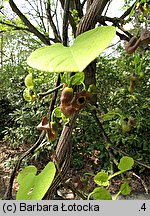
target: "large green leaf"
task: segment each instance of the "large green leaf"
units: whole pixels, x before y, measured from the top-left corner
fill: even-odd
[[[53,179],[54,181],[54,175],[55,177],[56,170],[55,166],[53,162],[49,162],[39,175],[35,177],[35,181],[34,190],[32,194],[32,200],[36,198],[36,200],[41,200],[45,194],[52,183]]]
[[[32,173],[28,173],[21,182],[18,190],[16,196],[16,200],[30,200],[32,192],[34,187],[34,183],[35,177],[34,173],[30,172]]]
[[[54,178],[56,171],[56,170],[55,166],[53,162],[49,162],[39,175],[36,176],[37,169],[33,166],[26,167],[23,171],[20,172],[17,178],[18,181],[20,185],[19,189],[17,193],[16,198],[18,200],[41,200],[44,196],[51,184]]]
[[[33,175],[36,175],[37,171],[37,168],[35,166],[31,165],[30,165],[26,167],[21,171],[20,171],[17,177],[17,180],[20,185],[24,180],[25,177],[30,173],[30,174],[33,173]]]
[[[27,60],[27,62],[30,66],[39,70],[51,72],[82,72],[90,62],[92,62],[111,42],[115,35],[115,27],[109,26],[102,26],[88,31],[78,36],[74,41],[73,45],[69,47],[64,47],[61,43],[57,43],[50,46],[43,47],[36,50],[32,53],[31,54]]]

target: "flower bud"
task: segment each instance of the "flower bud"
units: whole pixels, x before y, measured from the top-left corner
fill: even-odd
[[[56,122],[50,122],[50,124],[52,132],[55,132],[53,133],[57,132],[57,128],[58,130]]]
[[[60,100],[63,105],[68,105],[71,101],[73,98],[73,89],[68,87],[65,87],[62,92],[61,95],[61,96]]]
[[[56,138],[58,134],[58,132],[52,132],[52,130],[48,130],[47,133],[48,138],[50,141],[54,141]]]
[[[47,118],[48,117],[42,117],[42,121],[40,123],[37,127],[37,129],[41,130],[45,130],[47,134],[49,140],[51,141],[55,140],[58,134],[56,122],[50,122],[49,124],[49,122]]]

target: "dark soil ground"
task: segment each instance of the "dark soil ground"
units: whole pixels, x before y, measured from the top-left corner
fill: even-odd
[[[2,198],[6,190],[12,169],[10,168],[15,162],[19,156],[27,150],[28,150],[29,146],[25,145],[24,145],[20,147],[12,147],[12,145],[10,145],[4,142],[0,141],[0,198]],[[83,183],[83,173],[88,172],[86,173],[90,173],[92,172],[91,163],[90,165],[88,160],[83,169],[80,170],[70,169],[66,177],[66,180],[70,179],[71,181],[74,185],[74,187],[81,191],[83,191],[87,193],[91,192],[96,185],[94,183],[93,178],[92,176],[88,177],[88,181],[85,182],[87,183]],[[145,170],[143,173],[138,176],[134,176],[130,172],[128,177],[129,179],[129,184],[132,192],[129,198],[130,200],[133,194],[145,194],[147,191],[149,194],[145,196],[148,197],[145,199],[150,199],[150,174],[150,170]],[[119,177],[114,177],[116,178],[112,179],[111,184],[109,187],[109,189],[112,194],[116,194],[119,190],[120,186],[123,182]],[[65,188],[59,190],[59,194],[65,198],[68,199],[76,199],[78,198],[74,196],[72,192]],[[15,196],[18,186],[16,179],[15,180],[13,186],[13,195]],[[35,164],[35,166],[39,165],[39,163]],[[143,199],[145,198],[140,198]]]

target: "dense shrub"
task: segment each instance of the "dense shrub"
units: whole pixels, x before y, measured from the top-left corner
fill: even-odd
[[[133,56],[126,55],[122,49],[122,47],[117,49],[116,55],[107,57],[103,56],[98,59],[97,68],[97,79],[98,107],[99,117],[108,136],[111,140],[113,144],[127,153],[139,160],[146,162],[150,160],[149,156],[147,154],[149,147],[148,141],[150,128],[149,102],[149,70],[147,65],[149,60],[148,53],[145,56],[141,64],[140,53]],[[1,131],[3,130],[4,139],[13,144],[30,143],[34,143],[39,136],[39,132],[35,128],[43,115],[47,115],[51,96],[48,96],[40,100],[33,102],[26,102],[22,96],[25,88],[24,81],[25,76],[30,72],[33,72],[33,75],[35,87],[37,93],[53,88],[57,76],[53,74],[31,71],[25,66],[20,65],[12,67],[12,65],[7,64],[2,71],[2,79],[1,108],[3,115],[3,120],[1,120]],[[100,153],[96,156],[99,160],[102,168],[107,167],[109,164],[108,154],[105,148],[104,142],[101,136],[98,128],[93,118],[90,114],[88,110],[83,110],[80,114],[77,120],[76,128],[73,134],[74,141],[72,165],[79,168],[83,166],[85,160],[91,160],[96,150]],[[135,119],[135,125],[132,126],[130,131],[123,131],[123,123],[127,124],[128,121],[131,117]],[[130,82],[129,77],[133,74],[137,76],[133,93],[129,92],[129,88]]]

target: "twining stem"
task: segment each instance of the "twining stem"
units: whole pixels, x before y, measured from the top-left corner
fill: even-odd
[[[54,92],[62,88],[63,86],[63,84],[60,84],[60,85],[56,87],[53,89],[51,89],[46,92],[40,93],[38,94],[39,98],[39,99],[43,98],[43,97],[53,93]]]

